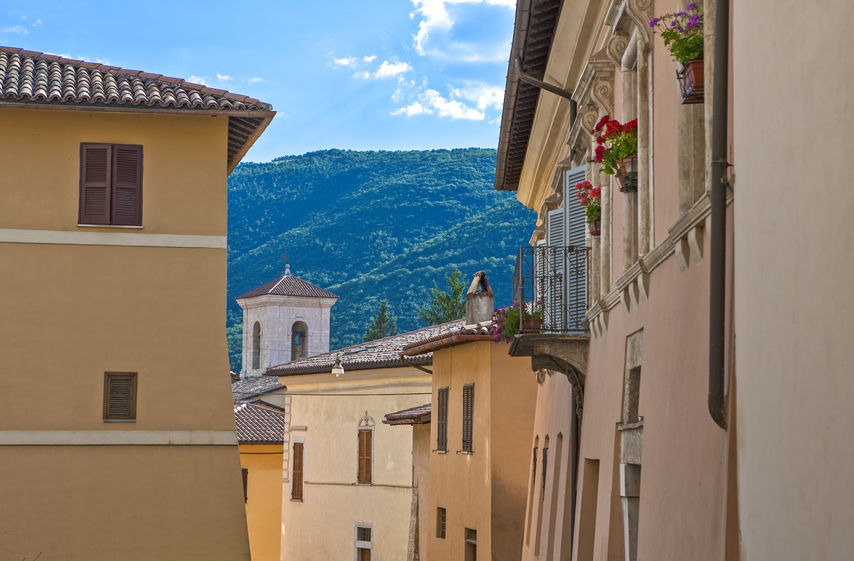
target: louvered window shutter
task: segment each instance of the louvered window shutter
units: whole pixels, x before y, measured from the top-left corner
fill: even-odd
[[[293,443],[292,472],[292,487],[291,500],[302,500],[303,498],[303,443]]]
[[[121,225],[141,225],[142,181],[142,146],[136,145],[113,145],[112,170],[112,224]]]
[[[474,384],[464,386],[463,391],[463,418],[462,441],[462,450],[466,452],[473,452],[473,404]]]
[[[586,255],[577,250],[568,254],[566,269],[566,292],[567,328],[571,331],[583,331],[586,311],[586,291],[587,287],[586,268]],[[567,222],[568,245],[578,248],[583,248],[586,244],[586,217],[584,209],[578,202],[575,196],[575,185],[585,180],[585,167],[580,167],[566,172],[564,184],[565,191],[563,200],[566,206]]]
[[[247,503],[248,501],[248,469],[244,468],[242,470],[243,489],[244,495],[244,502]]]
[[[448,395],[448,387],[444,387],[438,389],[437,402],[437,451],[447,451],[447,417]]]
[[[357,482],[361,484],[372,484],[372,430],[368,429],[361,429],[358,432],[358,472]]]
[[[547,331],[563,331],[565,324],[565,307],[564,302],[566,273],[565,268],[566,224],[566,210],[562,207],[551,211],[547,213],[546,235],[548,248],[545,257],[545,276],[543,300],[544,304],[544,326]]]
[[[108,420],[134,420],[136,416],[136,401],[137,379],[136,373],[105,373],[104,408],[103,419]]]
[[[107,144],[101,144],[81,143],[79,211],[78,220],[80,224],[110,224],[110,188],[111,166],[111,146]]]

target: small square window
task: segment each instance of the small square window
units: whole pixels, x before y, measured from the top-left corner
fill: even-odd
[[[137,372],[106,372],[104,378],[105,382],[104,389],[103,420],[136,420]]]

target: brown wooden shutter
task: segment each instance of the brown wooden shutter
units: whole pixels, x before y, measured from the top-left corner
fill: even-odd
[[[447,418],[448,396],[448,387],[438,388],[437,401],[437,450],[445,452],[447,451]]]
[[[292,463],[293,467],[292,472],[292,489],[291,500],[303,500],[303,443],[293,443],[293,452]]]
[[[78,223],[83,224],[110,224],[110,188],[111,166],[111,146],[107,144],[81,143],[80,162],[80,186]]]
[[[243,491],[244,493],[244,502],[247,503],[248,501],[248,469],[242,468]]]
[[[473,452],[473,436],[472,432],[473,418],[473,404],[474,384],[464,385],[463,392],[463,419],[462,442],[462,450],[466,452]]]
[[[137,373],[105,373],[104,407],[103,416],[104,420],[132,420],[136,418],[136,405]]]
[[[113,145],[112,172],[112,206],[111,223],[118,225],[141,225],[142,199],[142,146],[136,145]]]
[[[368,429],[360,429],[358,432],[358,472],[357,481],[361,484],[372,484],[372,430]]]

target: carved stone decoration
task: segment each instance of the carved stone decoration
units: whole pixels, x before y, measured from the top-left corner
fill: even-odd
[[[539,215],[546,216],[547,212],[554,210],[560,207],[562,200],[562,193],[558,192],[555,192],[544,200],[541,206]]]
[[[530,245],[534,245],[545,237],[545,228],[544,224],[540,224],[533,232],[530,241],[529,240]]]
[[[606,50],[609,58],[615,65],[619,66],[629,42],[629,36],[623,33],[615,33],[607,43]]]
[[[583,388],[579,386],[573,385],[573,392],[575,400],[576,408],[576,414],[580,425],[583,415]]]
[[[651,43],[652,34],[649,22],[652,17],[653,0],[627,0],[626,5],[626,12],[633,21],[638,30],[639,34],[643,37],[644,43],[648,45]]]
[[[548,373],[548,369],[541,368],[536,371],[536,377],[538,384],[543,384]]]

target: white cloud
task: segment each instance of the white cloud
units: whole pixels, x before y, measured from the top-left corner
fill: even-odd
[[[232,80],[232,76],[228,75],[225,75],[217,73],[216,76],[219,81],[228,81]]]
[[[25,35],[29,34],[29,30],[24,27],[20,25],[13,26],[7,27],[0,29],[0,32],[5,33]]]
[[[499,62],[506,61],[509,50],[509,42],[487,45],[461,41],[455,41],[450,37],[450,33],[456,22],[455,15],[447,7],[454,5],[480,5],[497,6],[514,9],[517,0],[411,0],[415,10],[409,15],[413,20],[416,15],[421,17],[417,33],[412,37],[416,52],[423,56],[428,55],[440,58],[449,58],[464,62]],[[431,45],[431,36],[438,36],[436,43],[445,43],[441,46]]]
[[[31,25],[32,27],[36,27],[42,25],[43,23],[42,19],[41,18],[37,18]]]
[[[485,120],[485,112],[468,106],[459,100],[445,98],[437,91],[433,89],[427,89],[418,94],[417,100],[392,112],[392,115],[404,115],[409,117],[421,114],[434,114],[456,120]]]
[[[479,83],[470,83],[464,87],[451,89],[450,93],[451,97],[462,99],[475,103],[477,109],[483,111],[490,108],[501,109],[503,105],[504,97],[504,91],[502,87]]]
[[[333,57],[332,62],[333,66],[342,67],[346,67],[355,68],[358,63],[358,58],[351,56],[345,56],[347,57],[337,58]]]
[[[263,81],[263,78],[259,77],[252,77],[249,79],[249,83],[258,83]]]
[[[370,55],[368,56],[363,56],[362,58],[363,62],[368,63],[370,63],[378,57],[375,55]]]
[[[403,74],[412,70],[412,66],[406,62],[394,60],[392,61],[383,61],[377,70],[373,72],[367,71],[361,71],[354,73],[353,77],[360,79],[372,79],[379,80],[391,78]]]
[[[187,79],[189,82],[203,85],[207,85],[207,80],[203,77],[194,75],[190,75]]]

